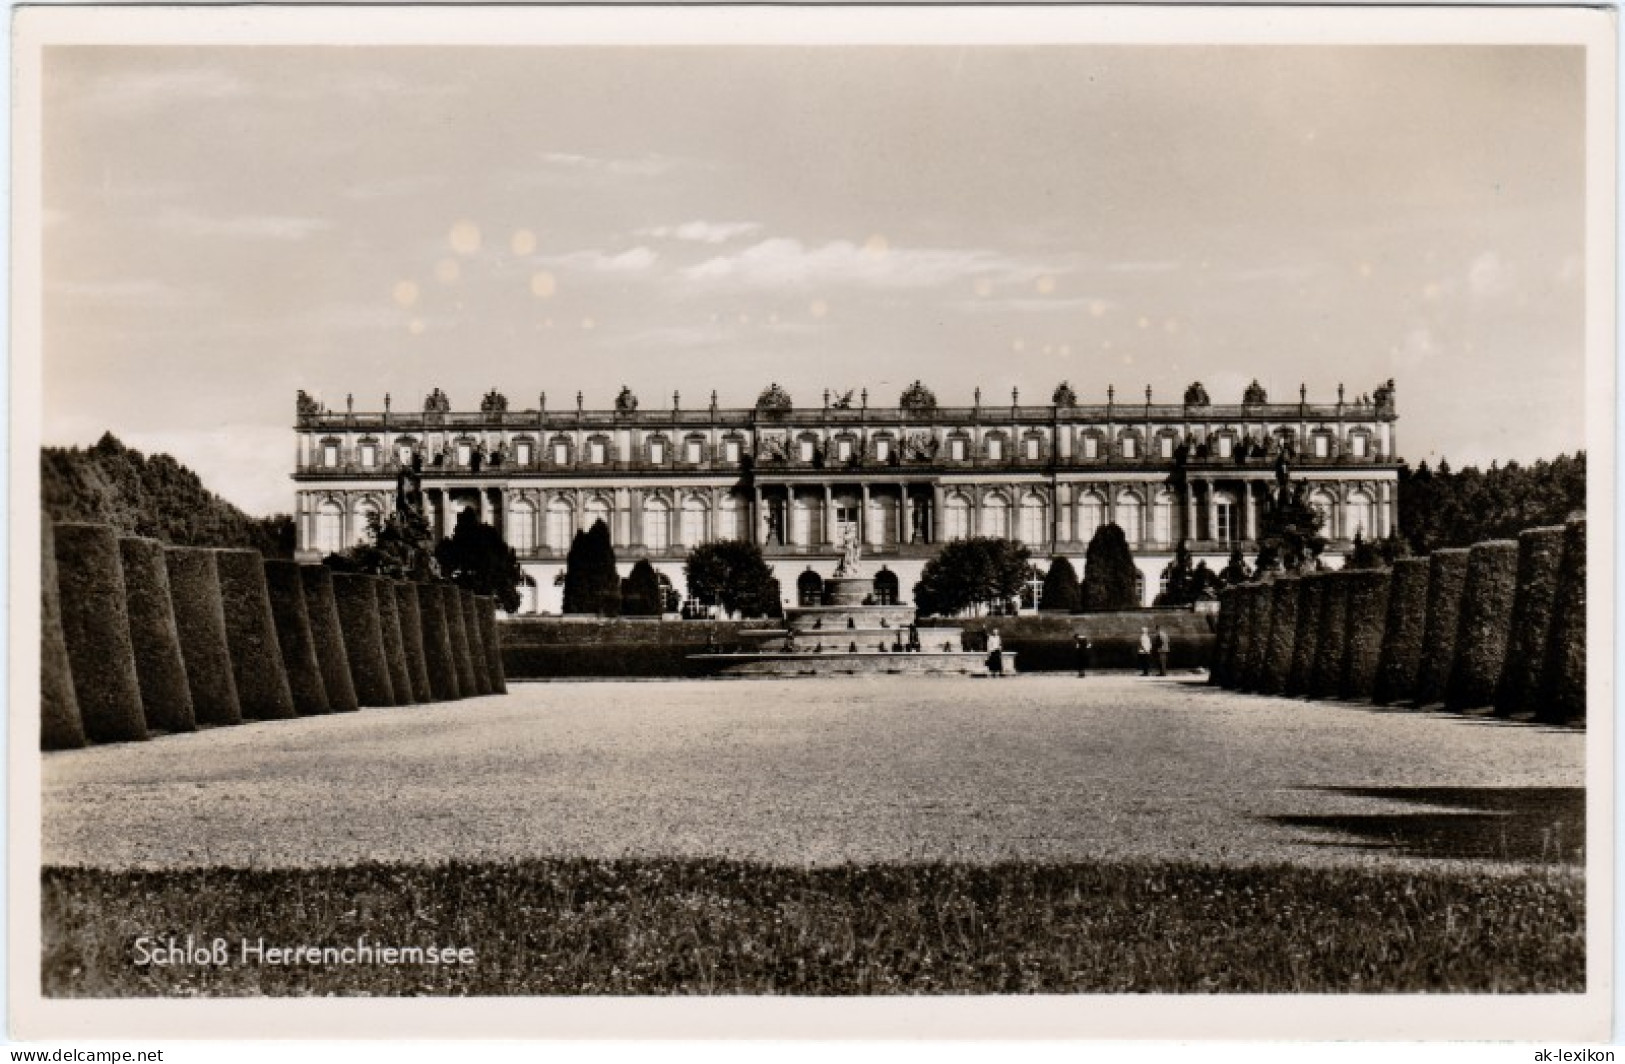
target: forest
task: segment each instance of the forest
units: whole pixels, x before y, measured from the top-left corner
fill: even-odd
[[[1413,554],[1424,554],[1443,547],[1465,547],[1484,540],[1515,538],[1522,529],[1562,523],[1570,516],[1586,509],[1586,454],[1582,451],[1572,457],[1564,455],[1526,465],[1493,463],[1485,470],[1470,465],[1454,471],[1444,459],[1432,470],[1425,461],[1414,468],[1402,467],[1399,476],[1399,524],[1406,548]]]
[[[54,521],[106,523],[126,534],[153,538],[170,545],[256,549],[269,558],[292,558],[296,546],[294,520],[285,514],[254,518],[205,488],[198,475],[166,454],[143,455],[107,432],[89,449],[50,447],[41,449],[41,490],[43,511]]]

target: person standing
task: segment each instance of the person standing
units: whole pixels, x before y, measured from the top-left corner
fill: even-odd
[[[1167,667],[1171,645],[1169,637],[1162,627],[1158,626],[1155,633],[1154,646],[1158,664],[1159,676],[1168,676]]]
[[[1138,656],[1142,671],[1142,676],[1149,676],[1153,643],[1148,628],[1142,626],[1140,633],[1138,647]]]
[[[1086,676],[1091,663],[1092,649],[1092,642],[1086,632],[1077,632],[1074,636],[1074,657],[1078,677],[1082,678]]]
[[[991,676],[1003,678],[1002,650],[1002,640],[996,627],[990,631],[987,638],[988,666]]]

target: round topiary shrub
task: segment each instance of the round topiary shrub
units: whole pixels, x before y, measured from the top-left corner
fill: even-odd
[[[466,622],[458,587],[442,583],[438,588],[447,620],[459,690],[463,697],[473,697],[479,693],[472,662],[470,643],[467,632]]]
[[[460,588],[457,592],[463,615],[476,691],[480,696],[494,693],[486,665],[486,655],[483,643],[483,633],[473,592]]]
[[[115,531],[106,525],[66,523],[55,526],[54,540],[63,633],[75,695],[86,737],[94,743],[141,740],[148,737],[130,633],[119,548]]]
[[[1499,540],[1476,544],[1470,548],[1467,575],[1463,593],[1454,662],[1445,693],[1445,708],[1455,711],[1491,706],[1504,664],[1515,595],[1519,547],[1515,541]]]
[[[359,705],[363,707],[383,707],[396,705],[385,648],[375,579],[365,575],[333,573],[332,584],[352,680]]]
[[[1301,577],[1302,587],[1298,610],[1298,624],[1291,665],[1283,693],[1289,696],[1306,696],[1310,694],[1321,629],[1327,573],[1315,572]]]
[[[241,710],[244,718],[258,720],[290,719],[297,715],[275,628],[265,576],[263,557],[255,550],[217,550],[216,560],[225,612],[227,640]]]
[[[1393,563],[1383,640],[1372,690],[1372,702],[1377,705],[1386,705],[1414,698],[1421,660],[1427,609],[1430,562],[1425,558],[1401,558]]]
[[[1302,597],[1303,579],[1298,576],[1284,576],[1276,579],[1271,592],[1271,617],[1269,642],[1259,686],[1260,693],[1279,694],[1285,692],[1298,632],[1298,609]]]
[[[482,632],[482,644],[486,652],[487,670],[493,693],[506,694],[505,672],[502,660],[500,637],[496,616],[496,600],[490,596],[476,596]]]
[[[62,627],[53,531],[51,519],[41,515],[41,750],[79,749],[87,743],[76,697]]]
[[[399,625],[405,651],[406,666],[415,702],[424,703],[434,701],[425,660],[419,600],[416,584],[406,581],[398,581],[393,586],[399,617]]]
[[[1434,551],[1431,556],[1426,618],[1414,705],[1425,706],[1443,702],[1446,688],[1454,663],[1457,631],[1459,626],[1462,594],[1467,576],[1468,548],[1446,548]]]
[[[1348,572],[1336,571],[1326,575],[1321,608],[1321,621],[1309,691],[1311,697],[1322,699],[1335,699],[1338,695],[1348,647],[1347,628],[1349,593]]]
[[[279,645],[296,711],[301,715],[318,715],[332,712],[315,646],[315,640],[309,617],[300,570],[305,567],[293,561],[267,560],[264,564],[266,582]]]
[[[407,664],[404,637],[401,627],[398,601],[394,592],[394,581],[383,577],[375,576],[369,578],[374,581],[384,650],[389,671],[395,705],[409,705],[415,700],[410,674]]]
[[[1504,666],[1497,685],[1494,703],[1497,713],[1504,716],[1534,712],[1537,708],[1550,637],[1564,552],[1565,527],[1555,526],[1525,530],[1520,535],[1516,594],[1510,625]]]
[[[205,548],[167,547],[164,552],[173,610],[196,722],[205,725],[237,725],[243,720],[227,637],[224,605],[215,553]]]
[[[321,565],[301,565],[299,571],[312,638],[325,692],[331,712],[353,712],[359,708],[334,594],[331,570]]]
[[[459,684],[445,602],[439,586],[434,584],[422,584],[417,587],[422,629],[422,640],[431,693],[434,700],[443,701],[456,700],[463,697]]]
[[[1584,720],[1587,715],[1586,681],[1587,522],[1583,518],[1567,523],[1560,576],[1546,663],[1542,675],[1539,720],[1555,723]]]
[[[156,540],[121,536],[119,545],[131,639],[146,724],[149,729],[167,732],[187,732],[196,730],[194,710],[174,613],[163,545]]]
[[[1339,689],[1340,697],[1346,700],[1365,700],[1371,697],[1385,632],[1391,576],[1388,570],[1358,570],[1349,572],[1345,580],[1348,586],[1348,609],[1346,632],[1348,647]]]

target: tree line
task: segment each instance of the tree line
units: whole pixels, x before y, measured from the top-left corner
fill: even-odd
[[[268,558],[291,559],[297,544],[293,517],[284,513],[256,519],[205,488],[197,474],[165,453],[148,455],[126,446],[111,433],[106,433],[89,449],[53,447],[41,448],[41,502],[45,513],[55,522],[84,522],[106,524],[127,535],[142,536],[177,546],[256,549]]]

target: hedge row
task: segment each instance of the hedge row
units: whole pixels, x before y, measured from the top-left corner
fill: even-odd
[[[1494,707],[1496,713],[1562,724],[1585,719],[1585,520],[1578,517],[1565,527],[1528,529],[1516,541],[1490,541],[1465,549],[1442,549],[1427,558],[1401,559],[1389,570],[1343,570],[1237,586],[1221,593],[1212,683],[1243,691],[1423,706],[1438,704],[1456,712]]]
[[[41,748],[55,750],[217,725],[355,710],[360,705],[398,705],[505,690],[494,602],[448,585],[414,585],[263,558],[255,551],[167,547],[148,539],[122,537],[105,525],[46,522],[42,526]],[[459,642],[456,661],[446,617],[475,634]],[[452,686],[449,678],[466,673],[469,684]]]

